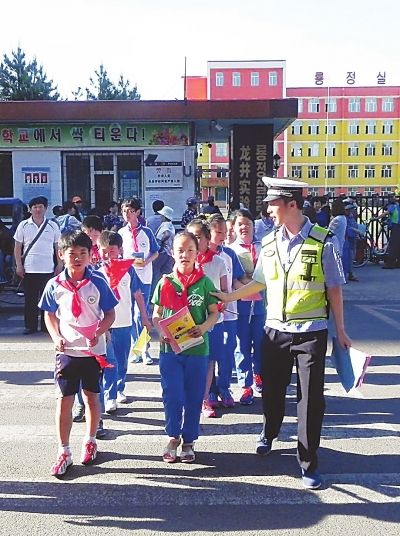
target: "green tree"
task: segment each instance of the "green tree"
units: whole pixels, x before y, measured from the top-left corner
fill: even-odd
[[[36,58],[30,61],[26,61],[26,56],[22,49],[18,47],[17,51],[12,51],[11,58],[4,54],[2,63],[0,65],[0,100],[12,100],[16,101],[39,100],[57,100],[61,97],[57,91],[57,87],[53,87],[53,80],[48,80],[42,65],[38,64]]]
[[[106,70],[101,63],[98,70],[95,70],[95,76],[90,78],[89,87],[85,89],[86,93],[86,100],[140,100],[140,95],[135,84],[132,88],[129,80],[127,80],[121,75],[116,85],[111,81]],[[82,88],[78,88],[73,94],[76,100],[83,96]]]

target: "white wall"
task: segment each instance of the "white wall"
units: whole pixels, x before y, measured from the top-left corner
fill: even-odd
[[[36,149],[34,150],[14,150],[12,156],[13,168],[14,196],[23,200],[24,194],[23,173],[21,168],[49,168],[49,205],[48,216],[51,215],[51,208],[55,205],[62,205],[62,184],[61,161],[61,151],[42,150]],[[38,188],[38,195],[42,195]]]

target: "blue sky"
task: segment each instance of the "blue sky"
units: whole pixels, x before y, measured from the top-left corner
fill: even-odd
[[[399,26],[400,4],[398,0],[299,0],[204,0],[200,2],[177,0],[42,0],[38,2],[21,0],[1,5],[0,54],[8,53],[19,45],[24,49],[29,57],[35,55],[48,74],[57,84],[64,97],[71,97],[71,91],[80,86],[85,87],[93,71],[103,62],[113,80],[122,73],[133,83],[137,83],[143,99],[171,99],[183,97],[183,85],[181,80],[184,70],[184,57],[187,56],[188,75],[206,75],[207,60],[287,60],[287,86],[312,85],[315,71],[324,71],[330,85],[344,85],[347,71],[356,71],[357,85],[375,85],[378,71],[387,71],[387,85],[400,85],[399,57],[400,53]]]

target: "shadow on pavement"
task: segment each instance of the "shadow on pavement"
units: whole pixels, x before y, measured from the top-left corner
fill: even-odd
[[[0,482],[1,492],[7,496],[0,499],[0,509],[6,511],[60,515],[65,516],[64,522],[79,527],[110,527],[176,533],[184,531],[209,531],[214,534],[226,531],[241,531],[306,528],[315,525],[328,516],[358,516],[390,522],[400,522],[400,510],[397,503],[379,504],[364,498],[364,490],[372,490],[390,499],[397,499],[399,495],[398,481],[391,475],[400,462],[400,455],[369,456],[321,449],[321,464],[328,475],[326,486],[341,494],[343,502],[349,502],[349,495],[356,504],[323,503],[317,492],[276,485],[276,476],[283,474],[299,478],[299,471],[295,457],[286,448],[272,453],[269,458],[259,458],[259,463],[255,465],[253,456],[246,454],[200,452],[197,463],[189,468],[179,464],[143,468],[107,467],[107,462],[134,460],[159,461],[159,456],[123,455],[101,451],[98,464],[91,467],[72,466],[65,482]],[[110,484],[90,484],[76,482],[81,477],[100,472],[105,475],[130,473],[144,479],[142,484],[126,486]],[[357,491],[348,491],[348,474],[357,470]],[[240,481],[232,482],[229,477],[259,477],[252,483]],[[374,471],[381,472],[369,483],[369,475]],[[268,483],[268,477],[275,475],[274,482]],[[80,515],[83,519],[71,519]],[[290,516],[287,508],[290,504]]]

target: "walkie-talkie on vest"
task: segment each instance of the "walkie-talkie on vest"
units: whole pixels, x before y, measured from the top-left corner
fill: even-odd
[[[304,250],[302,252],[302,262],[304,266],[305,270],[304,269],[305,273],[301,275],[301,279],[305,281],[314,281],[315,277],[312,274],[313,265],[317,264],[317,257],[314,251]]]

